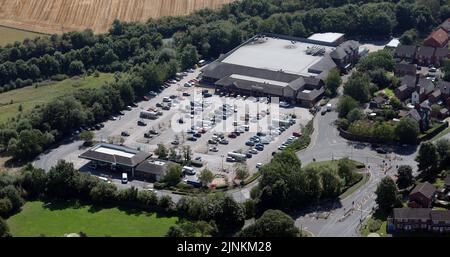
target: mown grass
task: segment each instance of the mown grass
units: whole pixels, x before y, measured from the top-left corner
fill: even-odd
[[[8,122],[8,119],[16,117],[19,113],[19,106],[22,106],[22,112],[26,112],[29,111],[37,105],[46,103],[56,98],[73,92],[81,88],[99,88],[107,81],[112,81],[114,74],[102,73],[97,77],[92,76],[68,79],[58,82],[52,82],[45,84],[39,84],[9,91],[0,94],[0,123]]]
[[[0,46],[4,46],[10,43],[13,43],[17,41],[21,42],[26,39],[32,39],[41,36],[45,36],[47,35],[43,34],[27,31],[16,29],[0,26],[0,36],[1,34],[0,41]]]
[[[90,205],[72,206],[62,203],[46,205],[43,201],[32,201],[25,204],[21,212],[9,218],[7,221],[12,235],[18,237],[28,237],[41,236],[60,237],[66,234],[83,232],[92,237],[102,237],[106,236],[117,237],[160,237],[165,235],[169,227],[179,222],[179,218],[162,216],[156,213],[130,210],[125,210],[114,208],[96,209]]]

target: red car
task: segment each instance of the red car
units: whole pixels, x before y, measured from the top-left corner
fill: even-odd
[[[297,137],[301,137],[302,135],[302,133],[300,132],[293,132],[293,136]]]
[[[236,138],[237,137],[236,134],[232,133],[231,133],[227,136],[230,138]]]

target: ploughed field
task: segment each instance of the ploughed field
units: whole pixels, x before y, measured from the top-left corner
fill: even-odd
[[[91,28],[97,33],[107,32],[115,18],[123,21],[146,21],[150,18],[157,18],[165,16],[172,16],[186,15],[200,9],[208,8],[215,9],[236,0],[0,0],[0,25],[44,33],[52,34],[87,28]]]

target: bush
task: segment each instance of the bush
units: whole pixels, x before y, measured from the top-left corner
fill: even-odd
[[[375,232],[379,230],[381,228],[382,222],[378,220],[373,220],[373,221],[369,223],[369,231],[371,232]]]
[[[0,217],[6,218],[11,214],[13,206],[12,205],[11,201],[7,198],[3,198],[1,199],[0,200]]]
[[[154,189],[159,189],[157,190],[163,189],[167,187],[167,184],[165,183],[159,182],[155,182],[153,186],[154,186]]]
[[[56,74],[58,75],[54,75],[50,77],[52,79],[50,80],[57,81],[62,81],[69,78],[68,77],[68,76],[64,74]]]

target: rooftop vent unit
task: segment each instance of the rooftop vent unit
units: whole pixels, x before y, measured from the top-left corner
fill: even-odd
[[[306,54],[316,56],[321,56],[325,54],[325,48],[317,45],[315,45],[311,47],[307,47]]]

